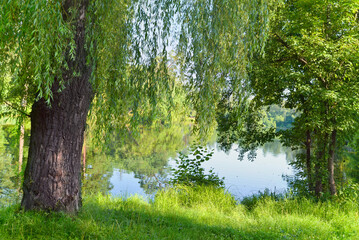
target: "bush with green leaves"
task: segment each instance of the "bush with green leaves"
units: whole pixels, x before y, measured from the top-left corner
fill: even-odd
[[[206,175],[204,168],[200,166],[204,162],[209,160],[213,155],[213,150],[209,151],[207,148],[200,146],[194,146],[190,148],[190,154],[179,153],[179,157],[176,159],[177,169],[172,169],[173,173],[173,177],[170,181],[171,184],[178,184],[192,186],[202,185],[219,187],[224,188],[224,178],[220,178],[214,171],[212,167]]]
[[[348,181],[338,192],[338,200],[341,202],[350,202],[354,203],[359,204],[359,184],[355,183],[351,181]]]
[[[245,206],[248,210],[253,210],[260,202],[264,202],[268,200],[275,201],[277,202],[286,199],[288,199],[286,195],[285,194],[273,192],[267,188],[262,192],[260,191],[256,194],[254,194],[250,196],[245,197],[241,200],[241,204]]]

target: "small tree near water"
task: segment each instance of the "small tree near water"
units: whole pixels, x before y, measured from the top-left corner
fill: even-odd
[[[190,149],[190,154],[186,155],[187,154],[180,153],[178,158],[176,161],[177,165],[177,169],[174,169],[174,175],[170,182],[173,184],[194,185],[206,185],[220,187],[224,188],[224,178],[219,178],[218,174],[214,173],[213,169],[210,169],[208,174],[206,174],[204,168],[200,166],[204,162],[209,160],[213,155],[213,150],[208,151],[208,149],[201,146],[195,146]]]

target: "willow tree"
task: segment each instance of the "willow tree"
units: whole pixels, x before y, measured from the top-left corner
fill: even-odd
[[[168,76],[168,49],[176,49],[182,75],[189,84],[191,96],[197,111],[197,122],[206,129],[214,120],[214,112],[223,90],[231,89],[231,95],[237,99],[241,99],[244,71],[250,51],[258,50],[265,35],[268,18],[268,1],[252,0],[239,1],[231,0],[224,1],[214,0],[172,1],[168,0],[151,1],[137,0],[46,0],[28,1],[20,0],[8,1],[2,0],[0,6],[0,34],[1,88],[1,103],[8,99],[15,99],[12,104],[21,107],[16,100],[24,99],[31,108],[31,135],[29,153],[24,180],[22,205],[23,209],[38,209],[61,210],[68,212],[76,212],[81,206],[80,159],[86,120],[90,109],[96,126],[105,134],[106,130],[116,128],[120,130],[130,126],[135,127],[141,120],[144,113],[155,117],[158,98],[170,101],[173,88],[173,79]],[[146,111],[142,106],[148,106]]]

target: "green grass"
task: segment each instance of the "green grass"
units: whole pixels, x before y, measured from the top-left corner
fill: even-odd
[[[85,198],[82,211],[76,216],[69,216],[62,213],[28,212],[19,211],[19,206],[14,206],[0,209],[0,239],[359,239],[359,213],[357,203],[349,202],[328,201],[319,203],[304,199],[286,199],[275,201],[270,197],[261,199],[249,209],[244,205],[236,203],[231,195],[224,193],[221,189],[180,187],[158,193],[154,201],[149,203],[138,197],[133,197],[125,200],[106,196],[91,196]]]

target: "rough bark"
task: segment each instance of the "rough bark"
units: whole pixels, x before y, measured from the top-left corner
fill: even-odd
[[[63,5],[64,9],[64,18],[70,14],[69,7],[76,7],[78,11],[74,21],[76,32],[75,36],[76,48],[75,60],[71,59],[66,51],[67,57],[68,70],[63,70],[62,78],[65,83],[65,89],[58,93],[59,83],[57,79],[52,87],[53,95],[53,99],[50,107],[43,98],[33,104],[31,115],[31,132],[28,161],[25,172],[23,191],[22,207],[26,210],[36,209],[72,212],[78,211],[81,206],[81,154],[83,143],[83,136],[86,124],[86,119],[92,98],[92,89],[89,81],[91,74],[91,68],[86,65],[85,36],[85,19],[88,1],[70,1],[66,0]],[[80,73],[76,76],[74,72]]]
[[[336,130],[333,130],[331,136],[331,140],[329,146],[328,166],[328,180],[330,193],[331,195],[335,195],[336,193],[336,188],[334,174],[334,161],[335,155],[336,141],[336,137],[337,133]]]

